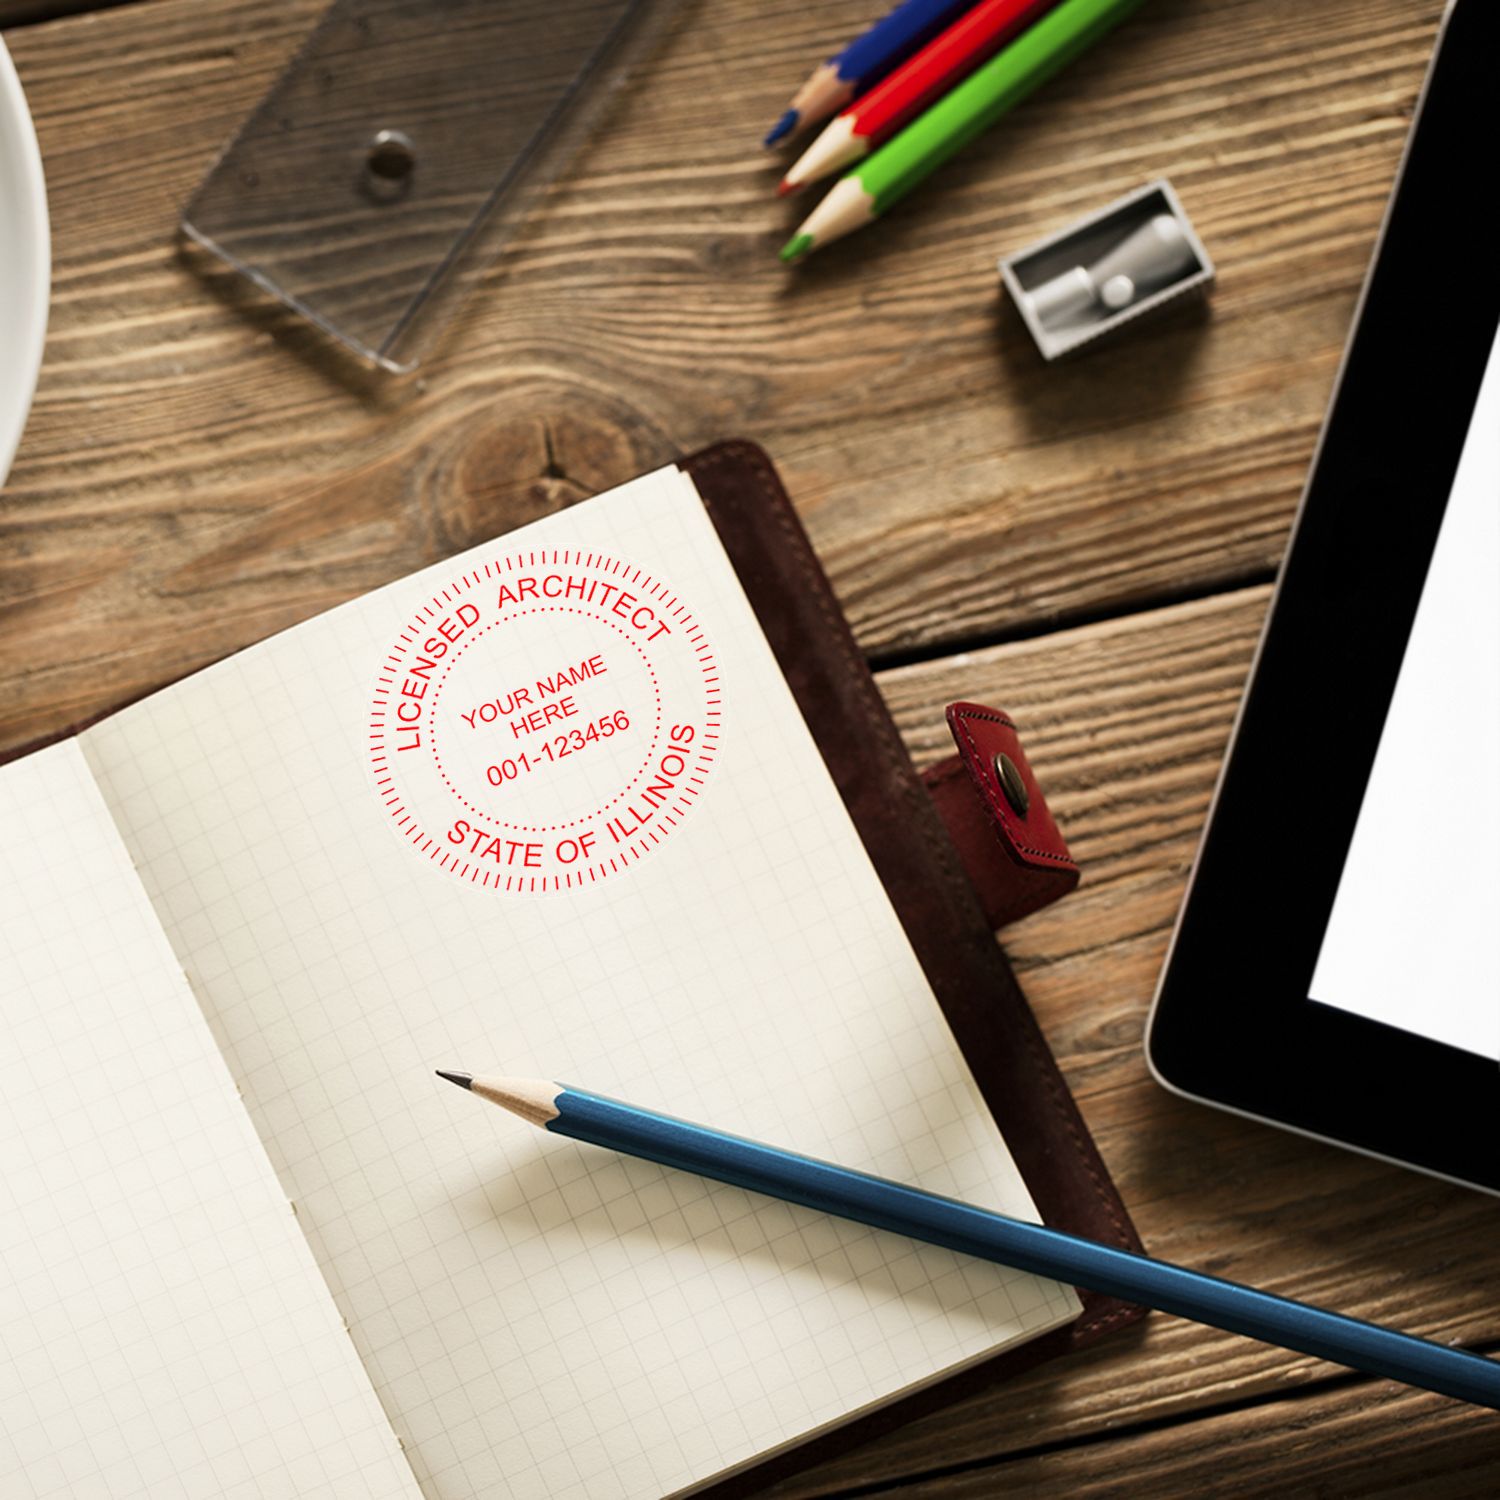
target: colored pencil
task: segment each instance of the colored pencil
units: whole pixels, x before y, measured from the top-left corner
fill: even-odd
[[[1141,0],[1063,0],[929,109],[837,182],[780,252],[783,261],[795,261],[866,224],[898,202],[930,174],[1120,21]]]
[[[785,195],[860,160],[926,109],[1056,2],[1052,0],[985,0],[960,18],[858,100],[838,113],[784,176],[778,192]]]
[[[826,119],[898,65],[957,16],[970,7],[974,0],[905,0],[810,75],[792,99],[788,107],[763,142],[769,148]]]
[[[440,1071],[441,1076],[555,1134],[598,1145],[1000,1264],[1116,1297],[1500,1411],[1500,1362],[1025,1221],[556,1083],[538,1080],[476,1077],[467,1073]]]

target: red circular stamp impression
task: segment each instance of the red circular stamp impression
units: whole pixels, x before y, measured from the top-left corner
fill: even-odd
[[[672,834],[704,785],[720,741],[721,694],[714,654],[691,613],[669,588],[625,561],[591,552],[551,548],[499,557],[455,579],[421,607],[401,631],[379,673],[370,710],[368,757],[376,788],[399,834],[437,866],[480,887],[528,895],[579,888],[626,869]]]

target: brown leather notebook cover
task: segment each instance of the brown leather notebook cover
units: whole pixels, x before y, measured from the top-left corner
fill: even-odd
[[[680,461],[693,478],[798,703],[983,1094],[1046,1223],[1102,1242],[1139,1250],[1140,1241],[978,901],[933,803],[919,779],[833,592],[768,456],[753,443],[730,440]],[[1083,1314],[1073,1323],[903,1398],[712,1487],[715,1495],[747,1492],[967,1393],[1093,1340],[1142,1316],[1144,1309],[1082,1291]]]

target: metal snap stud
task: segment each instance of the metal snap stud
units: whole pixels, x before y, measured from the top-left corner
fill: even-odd
[[[992,763],[998,780],[1007,801],[1018,816],[1024,818],[1028,812],[1030,797],[1024,779],[1015,763],[1004,752],[996,752]]]

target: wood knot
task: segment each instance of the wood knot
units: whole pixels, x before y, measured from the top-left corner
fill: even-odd
[[[620,402],[568,389],[475,415],[437,457],[427,488],[443,544],[454,551],[531,522],[669,461],[676,454],[674,445],[649,418]]]

